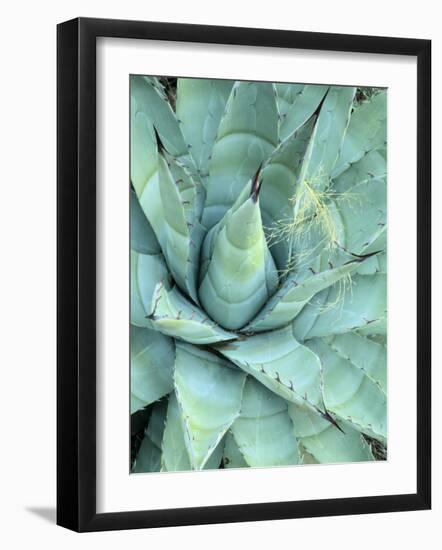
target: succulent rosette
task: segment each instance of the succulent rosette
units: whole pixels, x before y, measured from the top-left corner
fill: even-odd
[[[167,94],[160,78],[136,76],[131,78],[131,398],[133,472],[173,471],[367,461],[385,457],[387,440],[386,329],[386,91],[348,87],[178,78],[175,94]]]

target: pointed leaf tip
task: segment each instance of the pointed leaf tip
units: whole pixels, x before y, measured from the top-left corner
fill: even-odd
[[[153,127],[158,150],[159,153],[164,154],[164,152],[168,152],[167,151],[164,145],[156,128],[154,124]]]
[[[261,187],[261,183],[259,179],[260,174],[262,165],[262,162],[261,162],[252,180],[251,191],[251,195],[250,195],[254,203],[256,203],[258,199],[259,192]]]
[[[341,428],[337,422],[330,414],[326,409],[325,412],[321,412],[320,414],[322,418],[323,418],[329,422],[340,431],[344,434],[345,434],[344,430]]]

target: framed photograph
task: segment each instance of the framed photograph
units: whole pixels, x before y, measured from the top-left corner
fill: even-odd
[[[430,386],[430,86],[431,44],[428,40],[81,18],[58,25],[58,244],[57,523],[77,532],[429,509],[431,504]]]

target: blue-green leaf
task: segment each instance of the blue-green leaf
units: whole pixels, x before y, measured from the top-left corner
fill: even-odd
[[[166,398],[162,399],[154,404],[152,410],[148,426],[146,430],[146,435],[148,435],[153,443],[161,450],[161,446],[164,433],[167,410],[168,399]]]
[[[131,320],[132,324],[142,327],[147,327],[151,326],[148,316],[152,313],[152,298],[157,284],[168,279],[168,274],[167,267],[161,254],[152,255],[140,254],[132,250],[130,271],[131,279]]]
[[[372,275],[355,275],[351,284],[342,285],[338,283],[316,295],[294,320],[293,325],[294,334],[301,340],[316,337],[321,337],[353,331],[362,331],[368,334],[375,334],[385,332],[386,304],[386,276],[383,272]]]
[[[370,178],[362,182],[359,182],[337,198],[338,211],[342,225],[344,229],[339,244],[353,254],[364,254],[383,250],[386,245],[387,201],[386,178]]]
[[[233,205],[234,211],[226,214],[221,226],[215,235],[210,235],[213,251],[207,267],[206,274],[199,288],[199,296],[202,304],[209,315],[223,327],[232,330],[241,328],[257,313],[276,289],[278,278],[273,260],[268,250],[261,219],[259,201],[255,196],[253,187],[252,193],[241,206]]]
[[[387,265],[387,256],[386,252],[381,252],[366,259],[359,267],[357,273],[364,275],[372,275],[376,273],[386,273]]]
[[[218,350],[230,360],[274,392],[288,400],[316,408],[321,405],[321,366],[319,360],[311,350],[301,344],[294,338],[291,327],[249,336],[231,343],[217,346]]]
[[[279,114],[281,124],[285,118],[287,113],[297,98],[298,95],[302,92],[304,88],[304,84],[280,83],[275,83],[275,87]]]
[[[157,151],[154,139],[152,122],[148,115],[140,106],[141,98],[139,93],[135,95],[131,93],[131,125],[130,129],[131,133],[130,148],[130,173],[131,181],[140,200],[144,189],[149,183],[155,175],[157,171]]]
[[[197,219],[187,220],[186,209],[177,184],[164,157],[159,154],[159,190],[162,208],[157,212],[159,224],[153,225],[167,262],[177,284],[196,302],[198,301],[196,286],[196,282],[199,254],[201,244],[204,232]]]
[[[135,192],[131,190],[130,193],[130,227],[131,249],[142,254],[157,254],[161,252],[161,248],[150,224],[140,206]]]
[[[207,316],[201,309],[183,296],[176,287],[170,288],[166,285],[160,283],[156,288],[152,299],[151,314],[149,318],[150,326],[163,333],[180,339],[193,344],[206,344],[237,339],[235,334],[224,330],[211,320]]]
[[[177,343],[177,347],[174,378],[175,382],[175,390],[180,408],[185,429],[184,434],[186,444],[191,463],[193,469],[202,469],[230,426],[239,414],[243,388],[246,376],[243,372],[219,357],[213,354],[190,345]]]
[[[131,413],[139,411],[143,409],[145,405],[144,401],[131,394],[130,407]]]
[[[206,204],[202,221],[208,230],[219,221],[234,202],[246,184],[256,172],[261,163],[265,160],[276,146],[278,141],[278,124],[276,100],[273,85],[268,83],[248,82],[236,82],[231,91],[226,107],[225,113],[221,120],[209,165],[209,172],[210,178],[208,186]]]
[[[149,436],[145,434],[136,457],[134,467],[133,465],[132,473],[141,473],[156,472],[160,471],[161,465],[161,451],[152,441]]]
[[[387,93],[384,91],[373,96],[370,100],[358,105],[354,108],[342,146],[339,157],[333,171],[333,177],[336,177],[360,159],[369,151],[385,146],[387,125],[386,126],[387,110]]]
[[[328,338],[327,342],[334,352],[338,353],[342,357],[348,360],[355,366],[360,369],[375,383],[379,386],[382,391],[386,394],[387,390],[387,379],[386,350],[385,345],[381,344],[355,333],[345,333],[347,334],[338,335]]]
[[[309,347],[315,352],[322,362],[324,382],[324,403],[328,411],[333,413],[340,418],[351,424],[354,428],[383,442],[387,439],[386,395],[377,383],[360,368],[334,351],[323,339],[313,339],[308,342]]]
[[[131,179],[141,207],[152,228],[159,243],[167,263],[178,285],[197,302],[196,283],[199,252],[204,231],[198,220],[202,210],[203,197],[199,192],[200,186],[194,182],[189,172],[194,171],[191,167],[187,169],[184,156],[174,156],[179,143],[180,128],[174,133],[170,127],[174,116],[172,111],[172,119],[165,117],[164,132],[170,131],[169,140],[164,139],[156,118],[158,112],[152,113],[150,104],[146,105],[151,94],[156,98],[160,93],[146,81],[134,79],[133,87],[131,114],[132,118],[131,171]],[[167,152],[158,153],[153,124],[163,140]],[[170,107],[167,103],[165,108],[167,112]]]
[[[177,82],[177,91],[176,112],[181,125],[182,132],[187,143],[190,147],[190,153],[194,160],[203,182],[207,180],[208,172],[208,166],[220,121],[229,95],[233,85],[233,81],[190,78],[179,78]]]
[[[304,271],[303,277],[296,274],[288,277],[276,294],[270,299],[256,317],[245,327],[244,332],[261,332],[267,330],[271,330],[285,326],[294,319],[315,294],[335,283],[358,268],[360,261],[355,261],[344,264],[340,267],[325,270],[318,273],[313,273],[310,271]]]
[[[131,151],[133,161],[132,166],[134,166],[134,162],[146,155],[148,143],[144,142],[145,147],[143,147],[140,131],[145,128],[145,124],[152,125],[156,128],[167,151],[192,170],[194,170],[194,165],[189,156],[188,148],[183,137],[177,118],[166,98],[156,84],[149,78],[142,76],[131,76],[130,87],[132,105],[131,106],[131,127],[136,133],[132,132],[132,148],[137,147],[137,153],[134,157],[134,150]]]
[[[249,467],[242,454],[231,432],[232,431],[228,431],[225,437],[225,441],[223,457],[223,465],[225,469],[234,468],[240,468]]]
[[[283,139],[287,138],[290,134],[302,126],[313,114],[317,109],[328,90],[328,86],[314,85],[305,85],[299,92],[294,99],[291,105],[287,110],[286,113],[282,112],[282,116],[280,128],[280,138]]]
[[[336,178],[332,180],[332,186],[334,191],[343,194],[350,191],[352,187],[371,178],[386,178],[386,150],[383,146],[368,152],[359,160],[353,164],[345,171]]]
[[[370,447],[359,432],[347,425],[341,426],[342,431],[319,415],[307,409],[291,403],[288,407],[288,411],[294,427],[294,432],[298,440],[311,456],[312,456],[320,463],[328,463],[351,462],[370,461],[374,460]]]
[[[269,157],[261,172],[262,188],[260,192],[260,206],[266,234],[274,260],[278,269],[283,271],[287,268],[290,246],[289,238],[280,229],[293,221],[293,203],[300,170],[314,125],[315,120],[313,116],[306,124],[286,138]]]
[[[158,332],[144,328],[140,328],[132,325],[130,333],[131,371],[131,413],[157,400],[168,393],[173,389],[173,368],[175,357],[175,347],[172,339]]]
[[[162,443],[161,469],[164,471],[187,471],[191,469],[191,466],[184,438],[184,430],[183,428],[181,414],[175,393],[171,393],[169,397],[166,421]]]
[[[316,131],[312,137],[314,143],[314,147],[308,160],[308,165],[304,177],[316,188],[324,188],[328,183],[333,169],[337,160],[340,149],[345,136],[350,117],[353,100],[356,89],[352,87],[340,87],[334,86],[328,90],[318,116],[316,126]]]
[[[293,425],[288,415],[286,402],[252,378],[249,377],[244,388],[241,414],[233,424],[231,429],[239,451],[249,466],[254,467],[290,465],[299,463],[298,445],[293,433]]]
[[[192,469],[185,441],[184,433],[184,429],[181,412],[176,398],[175,393],[171,393],[169,398],[166,422],[162,444],[161,471],[187,471]],[[222,440],[211,454],[203,469],[215,469],[219,468],[222,458],[224,447]]]

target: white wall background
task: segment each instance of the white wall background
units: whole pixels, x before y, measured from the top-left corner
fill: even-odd
[[[434,511],[396,514],[173,528],[157,530],[76,535],[55,526],[55,239],[55,23],[78,16],[84,16],[278,28],[301,30],[431,38],[433,42],[433,141],[434,281],[441,280],[441,245],[437,239],[441,232],[441,150],[442,42],[438,2],[430,0],[391,2],[380,0],[359,1],[353,0],[298,2],[291,0],[275,0],[265,3],[224,0],[220,3],[197,0],[154,2],[128,0],[24,1],[3,5],[1,43],[0,129],[1,133],[0,230],[2,261],[0,276],[1,357],[0,362],[1,451],[0,456],[0,539],[6,549],[25,548],[31,545],[69,549],[81,544],[83,548],[135,546],[227,549],[246,546],[258,549],[279,546],[337,549],[375,549],[395,547],[417,547],[439,539],[442,510],[440,465],[442,461],[441,406],[439,391],[441,384],[441,291],[434,283],[434,465]]]

